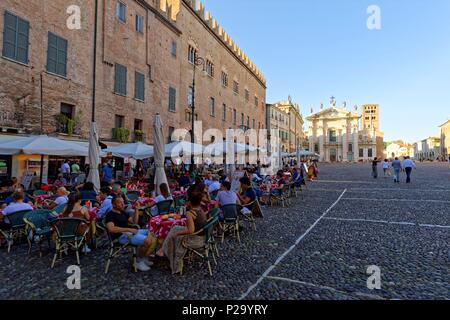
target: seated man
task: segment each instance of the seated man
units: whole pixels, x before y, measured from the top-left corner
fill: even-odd
[[[252,188],[250,179],[247,177],[242,177],[239,181],[241,185],[241,194],[237,194],[239,200],[243,206],[250,204],[252,204],[252,205],[248,206],[243,209],[241,213],[243,214],[247,214],[251,213],[253,209],[253,205],[252,203],[256,200],[256,193],[254,189]]]
[[[100,219],[112,210],[113,206],[112,205],[113,196],[111,191],[111,187],[105,186],[101,188],[101,197],[104,199],[98,212],[97,213],[97,218]]]
[[[220,185],[219,178],[217,176],[213,176],[212,178],[212,182],[208,187],[208,192],[211,194],[219,190],[220,189]]]
[[[48,203],[46,200],[47,206],[46,204],[47,209],[51,210],[60,205],[67,204],[68,202],[68,196],[70,193],[63,187],[59,187],[61,188],[58,188],[56,193],[57,197],[54,201],[50,200]]]
[[[12,203],[6,207],[3,211],[3,216],[0,215],[0,229],[3,230],[8,230],[10,226],[10,224],[7,218],[8,215],[21,211],[25,211],[27,210],[31,211],[33,210],[32,206],[26,203],[24,203],[24,193],[20,191],[16,191],[12,196],[13,200],[13,203]]]
[[[131,244],[139,247],[136,268],[140,271],[149,271],[152,264],[148,259],[148,256],[155,250],[157,243],[156,238],[146,230],[140,230],[132,228],[130,224],[138,224],[140,206],[137,203],[134,217],[129,217],[127,213],[124,210],[124,203],[122,197],[116,197],[112,202],[113,209],[106,215],[105,221],[108,231],[114,240],[118,239],[119,243],[123,245],[127,243],[131,240]]]

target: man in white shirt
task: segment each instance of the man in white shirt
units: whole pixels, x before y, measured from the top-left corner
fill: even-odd
[[[407,177],[406,183],[411,183],[411,173],[414,167],[415,170],[416,166],[415,163],[409,158],[411,157],[406,157],[404,161],[403,162],[403,167],[406,173]]]
[[[64,160],[64,162],[61,166],[61,173],[62,173],[64,178],[68,181],[70,181],[70,166],[67,160]]]
[[[3,214],[5,217],[5,219],[0,219],[0,229],[4,230],[9,229],[9,222],[7,218],[7,216],[15,213],[21,211],[31,211],[34,209],[28,204],[23,202],[24,200],[24,193],[21,191],[17,191],[12,195],[13,201],[13,203],[12,203],[3,210]]]

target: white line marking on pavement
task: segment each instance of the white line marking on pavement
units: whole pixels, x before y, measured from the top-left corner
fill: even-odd
[[[384,199],[364,198],[354,198],[351,197],[347,198],[343,198],[342,200],[361,201],[375,201],[384,202],[388,201],[405,202],[425,202],[444,203],[450,203],[450,201],[440,200],[434,200],[428,199],[430,200],[411,199],[387,199],[389,198]]]
[[[282,281],[298,284],[310,287],[322,289],[344,294],[349,295],[355,295],[372,299],[385,300],[385,298],[381,297],[381,296],[368,294],[359,292],[349,292],[343,291],[330,287],[326,286],[318,285],[311,283],[280,277],[268,276],[267,279]]]
[[[274,264],[267,269],[257,281],[256,283],[249,287],[247,291],[238,299],[243,300],[249,295],[251,291],[257,287],[282,260],[304,239],[306,235],[308,235],[311,231],[325,216],[327,214],[335,207],[346,193],[347,189],[345,189],[339,197],[310,227],[297,239],[294,245],[293,245],[276,260]]]
[[[351,192],[360,191],[369,191],[367,192],[374,191],[405,191],[409,192],[411,191],[430,192],[450,192],[450,190],[440,189],[400,189],[388,187],[386,188],[349,188],[348,192],[351,193]]]
[[[403,225],[414,226],[424,227],[431,228],[437,228],[450,229],[450,226],[439,225],[425,224],[409,222],[401,222],[382,220],[360,219],[343,218],[333,217],[325,217],[324,220],[346,221],[347,222],[367,222],[385,224]]]

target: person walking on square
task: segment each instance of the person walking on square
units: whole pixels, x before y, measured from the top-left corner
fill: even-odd
[[[377,179],[378,175],[378,163],[380,162],[377,157],[375,157],[372,163],[372,174],[374,179]]]
[[[403,162],[403,166],[407,176],[406,183],[411,183],[411,173],[414,167],[415,170],[416,166],[415,163],[409,158],[411,157],[406,157],[404,161]]]
[[[396,183],[400,183],[400,173],[402,169],[402,165],[397,156],[394,161],[392,163],[392,167],[394,171],[394,182]]]
[[[385,178],[389,176],[390,176],[390,165],[388,159],[385,159],[383,163],[383,168],[384,176]]]

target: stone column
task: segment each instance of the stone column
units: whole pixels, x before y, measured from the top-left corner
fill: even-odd
[[[342,157],[343,162],[347,162],[348,160],[348,143],[347,138],[348,140],[347,134],[348,136],[348,131],[347,124],[344,129],[344,132],[342,136],[342,145],[343,159]]]
[[[358,129],[356,128],[352,128],[353,132],[353,143],[354,157],[354,161],[357,162],[358,162],[359,158],[359,144]]]

